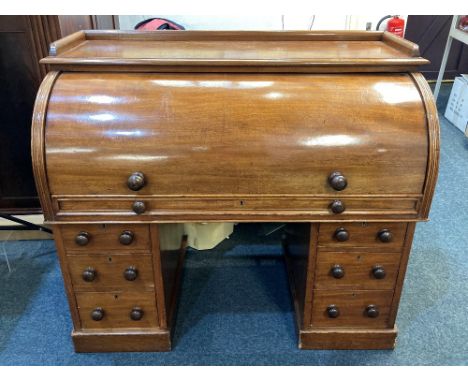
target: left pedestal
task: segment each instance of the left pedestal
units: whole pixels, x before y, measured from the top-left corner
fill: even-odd
[[[186,241],[181,224],[56,224],[53,229],[74,327],[72,336],[76,352],[147,351],[171,351],[171,330],[176,308],[178,289],[185,251]]]

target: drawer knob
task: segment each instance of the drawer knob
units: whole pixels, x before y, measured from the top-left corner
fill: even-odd
[[[104,317],[104,309],[100,307],[97,307],[91,312],[91,316],[92,320],[97,321],[101,321]]]
[[[119,237],[119,242],[123,245],[130,245],[133,241],[134,237],[134,233],[132,231],[126,230],[121,233]]]
[[[77,245],[84,246],[88,244],[90,239],[90,235],[89,233],[85,231],[82,231],[78,233],[75,238],[75,242]]]
[[[349,240],[349,233],[345,228],[341,227],[339,228],[337,228],[334,234],[334,237],[337,241],[342,242]]]
[[[377,234],[378,239],[382,242],[385,243],[391,242],[393,238],[393,235],[390,230],[386,229],[381,229]]]
[[[146,210],[146,206],[144,202],[140,201],[135,201],[132,206],[133,211],[137,214],[141,214],[145,212]]]
[[[345,207],[344,203],[340,200],[334,200],[329,206],[331,210],[334,214],[340,214],[345,211]]]
[[[331,268],[331,273],[334,278],[339,279],[343,278],[345,274],[345,272],[342,266],[337,264]]]
[[[130,318],[135,321],[137,321],[141,320],[144,314],[143,310],[139,307],[135,307],[131,310],[130,314]]]
[[[96,276],[96,271],[95,269],[91,267],[87,267],[84,271],[83,270],[82,277],[85,282],[91,282],[95,280]]]
[[[345,176],[340,172],[338,171],[334,171],[329,175],[328,180],[329,183],[332,188],[337,191],[341,191],[345,189],[347,186],[347,180]]]
[[[127,181],[128,188],[133,191],[137,191],[141,189],[145,186],[145,178],[143,173],[139,172],[133,172],[129,177]]]
[[[335,305],[329,305],[327,308],[327,314],[329,318],[337,318],[340,314],[340,312],[337,306]]]
[[[368,305],[365,311],[366,316],[370,318],[375,318],[379,316],[379,311],[377,306],[375,305]]]
[[[378,279],[384,279],[386,275],[386,273],[383,267],[379,265],[375,265],[372,269],[372,273],[375,278]]]
[[[125,279],[128,281],[134,281],[138,276],[138,271],[135,266],[130,266],[125,270],[123,274]]]

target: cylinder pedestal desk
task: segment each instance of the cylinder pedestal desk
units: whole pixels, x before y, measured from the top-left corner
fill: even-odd
[[[50,69],[38,92],[32,123],[32,150],[34,174],[46,221],[53,229],[74,328],[71,335],[77,352],[122,351],[170,351],[185,248],[183,222],[285,222],[283,247],[296,314],[299,347],[303,349],[393,349],[397,333],[395,322],[416,223],[427,220],[438,172],[439,132],[437,112],[429,86],[417,69],[428,61],[419,56],[418,45],[384,32],[235,32],[175,31],[151,32],[81,31],[51,44],[50,55],[41,61]]]

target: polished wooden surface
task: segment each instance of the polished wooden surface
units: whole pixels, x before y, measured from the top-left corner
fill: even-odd
[[[319,241],[319,245],[324,252],[328,250],[335,251],[343,249],[349,250],[355,248],[359,251],[363,251],[361,247],[371,247],[370,251],[388,252],[401,251],[406,233],[406,223],[352,223],[345,222],[343,223],[320,224]],[[378,233],[385,229],[390,230],[393,239],[389,242],[383,242],[379,240]],[[338,241],[335,236],[337,229],[344,229],[349,235],[349,239],[345,241]]]
[[[135,291],[154,290],[154,280],[152,260],[150,253],[144,255],[140,254],[85,254],[69,256],[67,261],[71,276],[73,285],[75,291]],[[136,271],[137,277],[133,280],[129,281],[125,279],[124,272],[132,266]],[[91,281],[85,281],[83,278],[83,272],[90,268],[94,271],[96,277]]]
[[[381,197],[347,197],[339,199],[344,203],[346,209],[343,213],[337,214],[333,213],[330,208],[330,203],[334,201],[335,197],[298,197],[294,195],[271,196],[250,196],[238,195],[229,197],[212,195],[208,197],[186,197],[177,195],[173,197],[113,198],[84,198],[80,197],[56,198],[56,221],[87,221],[91,218],[95,221],[106,221],[111,220],[118,216],[119,220],[133,222],[162,222],[209,221],[274,221],[283,220],[288,221],[341,220],[369,220],[373,219],[382,220],[408,219],[417,220],[419,215],[416,209],[416,199],[411,198]],[[144,202],[146,212],[139,214],[134,211],[133,205],[135,201]]]
[[[74,330],[72,333],[72,338],[76,352],[146,352],[167,351],[171,351],[171,338],[170,333],[166,330],[155,328],[150,329],[128,330],[126,332],[109,330],[105,331],[99,330]]]
[[[88,292],[84,293],[80,292],[76,292],[77,305],[81,321],[81,327],[84,329],[130,329],[135,328],[158,327],[159,323],[157,315],[155,296],[154,292],[116,292],[114,291],[110,293],[104,292]],[[129,316],[131,311],[134,307],[138,307],[142,309],[144,313],[142,319],[137,321],[132,320]],[[96,321],[91,318],[91,312],[98,307],[101,307],[104,311],[104,316],[102,320]]]
[[[304,325],[304,311],[308,305],[306,303],[309,292],[307,287],[308,267],[310,255],[311,242],[315,241],[317,236],[311,233],[311,224],[307,223],[293,223],[286,226],[284,230],[284,234],[282,238],[282,243],[289,280],[291,293],[296,311],[296,320],[299,328]]]
[[[320,328],[301,331],[299,335],[299,348],[311,350],[309,349],[325,350],[329,349],[344,350],[386,350],[394,348],[397,335],[397,327],[390,329],[332,329],[324,329]]]
[[[418,73],[408,73],[421,59],[416,45],[381,32],[272,32],[104,33],[84,31],[52,44],[48,63],[64,72],[52,72],[45,80],[36,102],[32,142],[35,176],[46,218],[56,233],[57,246],[74,325],[73,339],[77,351],[128,351],[169,350],[186,243],[182,223],[190,221],[288,221],[283,242],[296,315],[299,347],[313,349],[393,349],[397,332],[395,322],[416,221],[427,220],[436,180],[439,156],[439,128],[435,106],[428,85]]]
[[[316,290],[314,294],[314,300],[312,304],[312,317],[311,324],[315,327],[348,327],[363,328],[361,327],[374,328],[388,328],[388,318],[393,294],[393,290],[361,291],[362,290],[346,291],[324,290]],[[373,304],[377,306],[379,310],[379,316],[375,318],[370,318],[365,315],[365,311],[366,307]],[[328,317],[327,312],[327,307],[334,304],[339,310],[339,316],[335,318]]]
[[[62,228],[63,241],[67,249],[67,255],[76,251],[92,253],[94,251],[111,251],[117,249],[121,251],[146,250],[150,250],[149,225],[143,225],[107,224],[93,225],[83,225],[75,225]],[[128,230],[134,233],[133,240],[130,244],[124,245],[120,243],[119,238],[122,233]],[[75,238],[81,232],[87,232],[89,235],[89,242],[85,245],[77,245]]]
[[[330,252],[318,251],[315,280],[315,289],[388,289],[393,290],[398,272],[400,256],[400,252],[386,253],[377,253],[369,251],[344,252]],[[385,271],[385,277],[381,279],[377,279],[373,273],[373,268],[379,266]],[[333,277],[332,268],[338,266],[343,270],[344,276],[337,278]]]
[[[85,210],[133,211],[123,200],[80,208],[85,201],[72,200],[81,196],[158,197],[149,213],[177,214],[177,208],[186,211],[253,211],[270,210],[302,211],[318,210],[317,215],[329,214],[328,206],[336,198],[363,197],[363,204],[356,206],[354,200],[347,201],[349,211],[371,209],[381,212],[394,210],[407,217],[417,217],[416,204],[423,192],[427,162],[428,144],[424,108],[418,90],[408,75],[318,75],[314,76],[218,75],[155,75],[101,74],[90,77],[86,74],[71,73],[61,75],[52,92],[47,115],[46,145],[49,185],[54,198],[71,198],[69,207],[64,200],[58,207],[64,211],[75,208]],[[342,191],[336,191],[327,183],[328,175],[338,169],[348,178],[348,186]],[[145,174],[146,184],[140,191],[133,191],[127,187],[127,178],[136,171]],[[337,107],[345,114],[348,107],[366,111],[346,119],[333,112]],[[255,103],[255,112],[245,114],[246,107]],[[385,200],[394,196],[404,198],[399,206],[395,200]],[[82,135],[79,130],[84,123],[88,132]],[[365,200],[369,196],[380,196],[379,200]],[[258,201],[248,200],[258,194]]]
[[[56,69],[61,68],[71,70],[86,70],[100,68],[104,70],[119,70],[137,65],[139,70],[147,71],[150,67],[153,71],[196,71],[201,67],[216,71],[231,70],[248,72],[270,70],[290,72],[292,67],[298,72],[321,72],[325,68],[336,71],[402,71],[429,62],[420,57],[417,45],[402,39],[395,39],[386,32],[369,32],[351,31],[338,33],[334,31],[312,32],[273,32],[177,31],[169,33],[165,31],[137,32],[115,32],[109,31],[98,33],[86,30],[83,35],[78,36],[72,41],[59,41],[51,48],[50,56],[41,61]],[[57,50],[57,45],[63,48]]]

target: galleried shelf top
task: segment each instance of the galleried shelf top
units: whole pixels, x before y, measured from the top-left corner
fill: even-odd
[[[205,31],[156,31],[152,32],[132,31],[79,31],[51,44],[49,55],[40,62],[49,65],[53,70],[76,71],[97,71],[180,72],[296,72],[309,73],[352,72],[389,72],[416,71],[418,67],[430,61],[420,57],[418,46],[409,41],[395,36],[387,32],[359,31]]]

